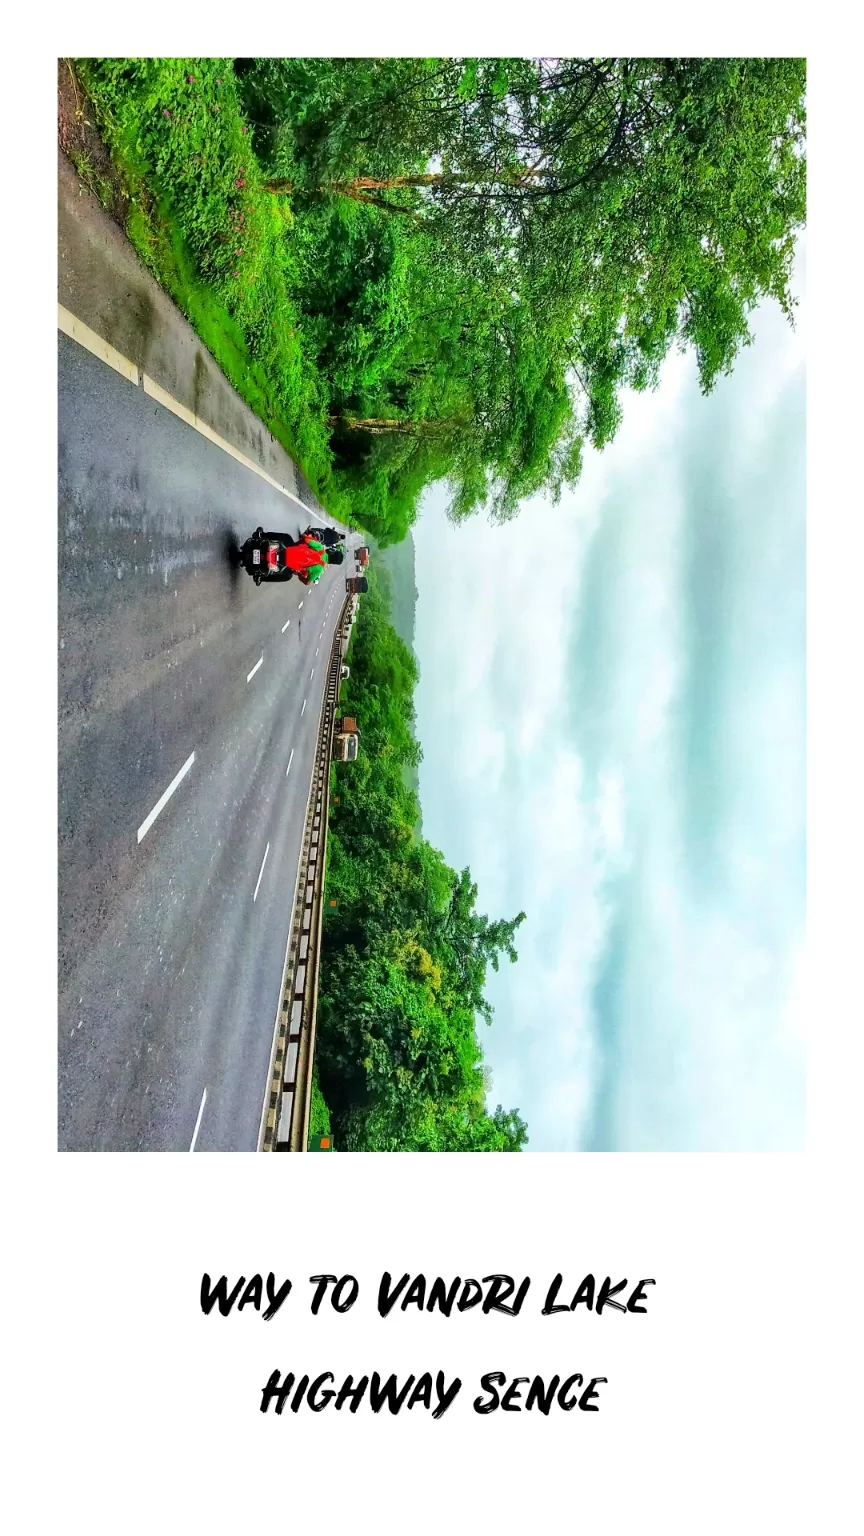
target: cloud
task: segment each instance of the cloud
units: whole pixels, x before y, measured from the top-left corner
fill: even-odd
[[[420,783],[425,832],[454,865],[469,864],[490,916],[529,914],[518,936],[519,963],[489,978],[496,1022],[481,1037],[495,1077],[494,1100],[518,1106],[528,1120],[532,1149],[662,1149],[796,1147],[803,1141],[803,1048],[794,997],[804,922],[804,382],[800,340],[769,310],[757,316],[756,341],[710,399],[700,396],[691,360],[670,358],[657,394],[628,400],[619,439],[601,456],[590,454],[580,486],[556,511],[534,501],[506,528],[446,524],[443,495],[430,495],[417,528],[418,727],[424,752]]]

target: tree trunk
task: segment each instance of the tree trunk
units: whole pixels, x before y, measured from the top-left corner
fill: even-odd
[[[483,185],[521,186],[542,174],[542,167],[539,163],[519,171],[503,172],[497,171],[469,176],[446,173],[429,173],[414,175],[395,176],[387,178],[357,177],[349,181],[332,181],[321,184],[316,190],[327,191],[363,200],[363,193],[411,187],[451,187]],[[296,183],[287,178],[276,178],[265,182],[265,189],[275,194],[296,191]]]
[[[431,434],[458,423],[434,419],[411,421],[399,418],[359,418],[351,416],[329,415],[328,422],[332,428],[340,427],[349,430],[365,431],[373,435],[399,434],[413,436]]]
[[[397,418],[360,418],[345,416],[331,415],[328,419],[331,427],[340,427],[350,430],[362,430],[374,435],[381,435],[398,433],[404,435],[416,435],[424,424]]]

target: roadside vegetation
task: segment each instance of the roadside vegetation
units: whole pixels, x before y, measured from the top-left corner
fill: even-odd
[[[317,1069],[313,1069],[313,1073],[309,1128],[309,1137],[328,1136],[332,1134],[329,1111],[320,1089],[318,1081]]]
[[[476,911],[477,890],[467,869],[457,873],[417,830],[419,803],[402,772],[421,760],[413,725],[417,661],[390,624],[387,592],[372,566],[352,641],[349,679],[342,690],[341,707],[361,721],[361,749],[357,760],[334,769],[335,801],[330,812],[326,897],[337,901],[335,910],[325,905],[316,1041],[318,1079],[338,1150],[411,1151],[519,1151],[527,1140],[527,1128],[516,1110],[487,1109],[488,1076],[478,1029],[492,1023],[492,1011],[483,993],[489,966],[516,959],[515,934],[525,915],[494,921]]]
[[[805,213],[804,61],[791,59],[235,59],[77,60],[99,130],[124,183],[127,232],[247,401],[295,457],[324,507],[367,528],[384,547],[405,537],[426,484],[447,480],[457,519],[484,507],[496,520],[513,516],[524,496],[543,490],[553,497],[578,478],[585,442],[601,448],[617,431],[623,388],[651,388],[671,347],[695,349],[704,390],[729,369],[749,337],[748,314],[769,293],[792,315],[789,285],[795,236]]]

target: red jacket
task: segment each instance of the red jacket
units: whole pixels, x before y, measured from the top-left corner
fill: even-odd
[[[285,550],[285,565],[295,572],[300,572],[314,566],[327,566],[326,551],[316,541],[306,540],[300,543],[289,547]]]

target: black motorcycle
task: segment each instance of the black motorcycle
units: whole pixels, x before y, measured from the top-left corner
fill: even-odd
[[[263,581],[289,581],[295,573],[285,563],[286,550],[299,542],[284,533],[267,532],[261,527],[240,547],[239,558],[242,566],[258,585]]]
[[[335,547],[344,543],[345,535],[334,528],[310,526],[305,531],[305,535],[312,537],[328,548]]]

